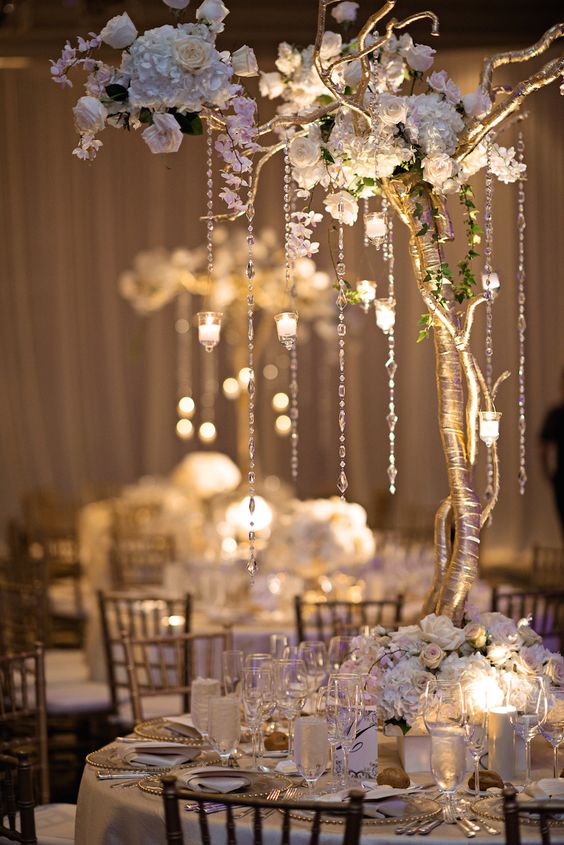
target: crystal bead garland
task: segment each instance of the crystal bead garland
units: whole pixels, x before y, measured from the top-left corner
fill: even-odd
[[[345,380],[345,342],[346,328],[344,312],[347,304],[346,291],[344,280],[346,269],[344,261],[344,236],[343,219],[344,209],[343,205],[339,203],[338,246],[338,261],[336,267],[339,292],[337,297],[338,317],[337,331],[338,337],[338,370],[339,374],[338,387],[339,406],[338,417],[339,439],[339,473],[337,483],[337,487],[343,501],[345,500],[345,493],[348,487],[348,480],[346,474],[346,439],[345,435],[346,421],[346,410],[345,397],[346,393]]]
[[[207,121],[207,135],[206,139],[207,147],[207,225],[207,261],[208,283],[211,293],[211,287],[213,271],[213,233],[214,229],[213,210],[213,131],[210,120]]]
[[[525,285],[526,274],[525,265],[525,230],[526,226],[525,211],[525,188],[523,180],[519,180],[517,197],[518,205],[517,225],[518,233],[518,267],[517,271],[518,293],[518,331],[519,353],[518,380],[518,419],[519,441],[519,464],[518,481],[520,495],[524,494],[527,480],[526,465],[526,443],[525,438],[526,428],[525,357],[525,337],[526,327],[525,306],[526,302]],[[519,131],[517,145],[518,161],[522,163],[524,159],[525,145],[522,131]]]
[[[397,471],[395,453],[395,429],[398,418],[396,414],[395,397],[395,376],[397,369],[397,364],[395,358],[395,328],[393,324],[387,331],[388,345],[388,358],[386,362],[386,368],[388,375],[389,398],[388,413],[386,420],[388,425],[389,459],[387,473],[389,481],[389,492],[393,495],[396,491],[396,483]],[[393,220],[390,215],[388,222],[387,238],[385,242],[385,251],[384,256],[388,264],[388,295],[390,302],[395,301],[394,267],[393,232]],[[384,197],[383,202],[383,211],[388,218],[388,202]]]
[[[298,399],[298,367],[297,334],[290,351],[290,382],[289,386],[290,396],[291,442],[291,452],[290,465],[292,482],[297,488],[299,464],[299,441],[298,422],[299,418]],[[289,140],[286,139],[284,151],[284,211],[285,233],[285,274],[286,284],[290,297],[290,310],[297,314],[296,291],[295,281],[292,275],[292,269],[289,249],[291,232],[291,166],[289,156]]]
[[[484,250],[484,269],[486,308],[485,365],[485,379],[487,388],[491,395],[493,373],[493,314],[492,310],[493,294],[490,285],[490,279],[492,271],[493,236],[493,176],[490,165],[490,156],[488,150],[488,160],[485,178],[484,232],[485,237]],[[485,494],[488,501],[493,494],[493,464],[491,450],[487,450],[487,485]]]
[[[255,503],[255,484],[256,480],[255,469],[256,442],[255,437],[255,404],[256,386],[254,368],[254,283],[255,269],[253,257],[254,238],[253,221],[255,212],[252,188],[252,178],[250,178],[246,215],[248,223],[247,231],[248,261],[246,271],[248,282],[247,288],[248,348],[248,367],[249,371],[248,394],[249,460],[248,480],[249,488],[249,554],[247,569],[252,579],[256,573],[257,567],[255,544],[255,523],[254,519]]]
[[[363,205],[364,219],[365,221],[369,211],[369,200],[366,196],[363,200]],[[368,237],[366,225],[364,227],[363,240],[363,244],[364,248],[368,248],[370,245],[370,241]]]

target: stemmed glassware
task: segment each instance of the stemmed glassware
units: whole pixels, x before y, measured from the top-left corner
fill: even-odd
[[[244,665],[244,655],[243,651],[237,650],[228,650],[223,652],[222,656],[223,684],[225,695],[236,695],[239,699],[241,696],[241,684]]]
[[[278,634],[270,634],[270,652],[273,659],[281,659],[284,655],[284,651],[288,646],[288,638],[286,635]]]
[[[308,798],[313,795],[315,785],[326,769],[328,757],[328,730],[327,723],[323,718],[313,716],[298,717],[295,724],[295,762],[299,773],[307,783],[308,789]]]
[[[308,681],[305,663],[301,659],[283,660],[276,661],[274,665],[275,685],[274,689],[276,705],[279,711],[288,721],[289,725],[288,748],[288,756],[291,760],[293,753],[293,731],[295,719],[303,709],[308,693]]]
[[[212,747],[220,757],[222,766],[227,766],[230,756],[236,751],[240,736],[240,701],[238,696],[229,695],[227,696],[211,696],[208,701],[208,738]]]
[[[540,731],[547,717],[547,698],[544,678],[540,676],[521,676],[509,676],[507,691],[507,704],[511,705],[516,708],[515,725],[516,733],[525,740],[526,762],[526,784],[531,782],[531,741]]]
[[[336,739],[336,744],[340,744],[343,752],[343,767],[341,783],[344,789],[349,785],[349,755],[356,738],[358,724],[362,714],[362,697],[361,682],[358,675],[344,674],[331,675],[328,682],[326,697],[327,724],[335,724],[330,729]]]
[[[245,668],[260,668],[261,666],[268,665],[272,666],[273,656],[269,653],[253,653],[245,656]]]
[[[308,679],[308,684],[310,696],[314,697],[325,675],[327,659],[327,649],[324,641],[315,641],[305,641],[300,644],[298,652],[299,658],[304,662]]]
[[[243,703],[246,720],[252,735],[252,766],[256,769],[260,731],[267,711],[272,706],[273,696],[273,678],[271,665],[257,668],[244,668],[243,673]]]
[[[553,777],[557,778],[559,773],[558,758],[559,747],[564,739],[564,688],[560,687],[551,686],[547,691],[548,700],[547,705],[547,715],[546,719],[541,726],[541,732],[543,736],[551,745],[553,749]]]
[[[427,685],[424,698],[423,718],[431,739],[431,773],[444,798],[444,807],[445,819],[456,815],[456,792],[463,782],[466,772],[466,750],[464,724],[466,719],[464,701],[461,684],[457,682],[438,681],[432,680]]]
[[[330,641],[328,651],[328,666],[330,672],[338,672],[342,666],[343,662],[351,657],[353,649],[353,643],[354,637],[350,636],[333,636]]]
[[[465,741],[474,763],[474,775],[475,783],[474,792],[477,797],[480,791],[479,779],[480,767],[480,758],[485,753],[487,746],[487,719],[488,713],[487,702],[482,701],[472,694],[471,686],[465,687],[463,678],[465,712],[463,724]]]

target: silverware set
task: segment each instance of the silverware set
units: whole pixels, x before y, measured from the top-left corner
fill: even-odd
[[[209,814],[225,811],[226,807],[221,803],[206,803],[204,806],[204,813]],[[249,808],[243,808],[234,814],[235,819],[242,818],[252,813],[255,809],[251,807]],[[281,789],[274,789],[266,795],[266,800],[270,800],[274,801],[281,797]],[[198,812],[199,806],[198,802],[192,801],[185,805],[186,812]],[[284,798],[290,799],[296,796],[299,790],[293,787],[286,791]],[[269,816],[277,808],[273,808],[262,815],[263,819]]]

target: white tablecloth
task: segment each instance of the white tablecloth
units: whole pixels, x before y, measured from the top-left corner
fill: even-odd
[[[145,793],[134,786],[123,788],[111,788],[111,782],[96,780],[96,770],[86,765],[78,800],[76,834],[76,845],[165,845],[165,834],[162,798]],[[393,842],[403,845],[414,842],[412,838],[393,834],[395,825],[391,824],[380,827],[365,827],[362,836],[362,845],[382,845]],[[443,824],[427,838],[427,842],[435,841],[445,845],[459,845],[466,840],[458,827]],[[381,768],[399,764],[393,739],[380,735],[379,755]],[[185,841],[187,845],[200,842],[197,815],[182,812]],[[265,823],[264,845],[278,845],[280,837],[280,818],[272,815]],[[225,814],[219,813],[207,816],[215,842],[220,845],[225,841]],[[251,845],[253,840],[251,816],[237,822],[238,845]],[[292,845],[308,845],[309,829],[299,821],[293,821]],[[537,739],[533,755],[533,765],[545,764],[547,743]],[[538,843],[540,839],[536,827],[522,826],[522,843]],[[342,841],[342,829],[337,833],[324,827],[323,845],[336,845]],[[479,845],[502,843],[503,835],[495,837],[479,832],[473,841]],[[552,833],[552,845],[564,844],[564,831],[560,829]],[[421,783],[429,783],[429,773],[412,776]],[[538,769],[533,775],[539,776]]]

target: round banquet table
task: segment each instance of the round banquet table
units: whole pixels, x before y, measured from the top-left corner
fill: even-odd
[[[111,788],[112,781],[98,781],[95,769],[87,765],[83,775],[78,799],[75,842],[79,845],[165,845],[165,833],[162,797],[141,791],[137,786]],[[362,834],[362,845],[387,845],[392,841],[402,845],[408,842],[413,843],[413,838],[394,834],[395,824],[365,827]],[[459,845],[467,840],[458,826],[442,824],[426,838],[427,842],[434,841]],[[394,739],[379,734],[379,760],[381,768],[399,764]],[[197,813],[182,812],[185,845],[200,845]],[[220,812],[208,816],[213,845],[222,845],[225,841],[225,814]],[[278,845],[280,838],[280,818],[275,814],[265,820],[263,845]],[[253,845],[252,815],[237,822],[237,845]],[[309,827],[300,821],[292,820],[292,845],[309,845]],[[342,841],[342,828],[329,828],[326,824],[323,829],[323,845],[336,845]],[[545,765],[547,758],[544,741],[537,740],[533,752],[533,765]],[[540,837],[536,826],[522,826],[522,843],[539,843]],[[480,831],[473,841],[481,845],[504,842],[504,835],[492,836]],[[552,845],[564,845],[564,827],[551,831]],[[429,773],[412,776],[419,783],[429,783]],[[537,769],[533,773],[534,777],[542,776]],[[497,824],[502,831],[503,822]],[[550,774],[543,771],[544,777]]]

